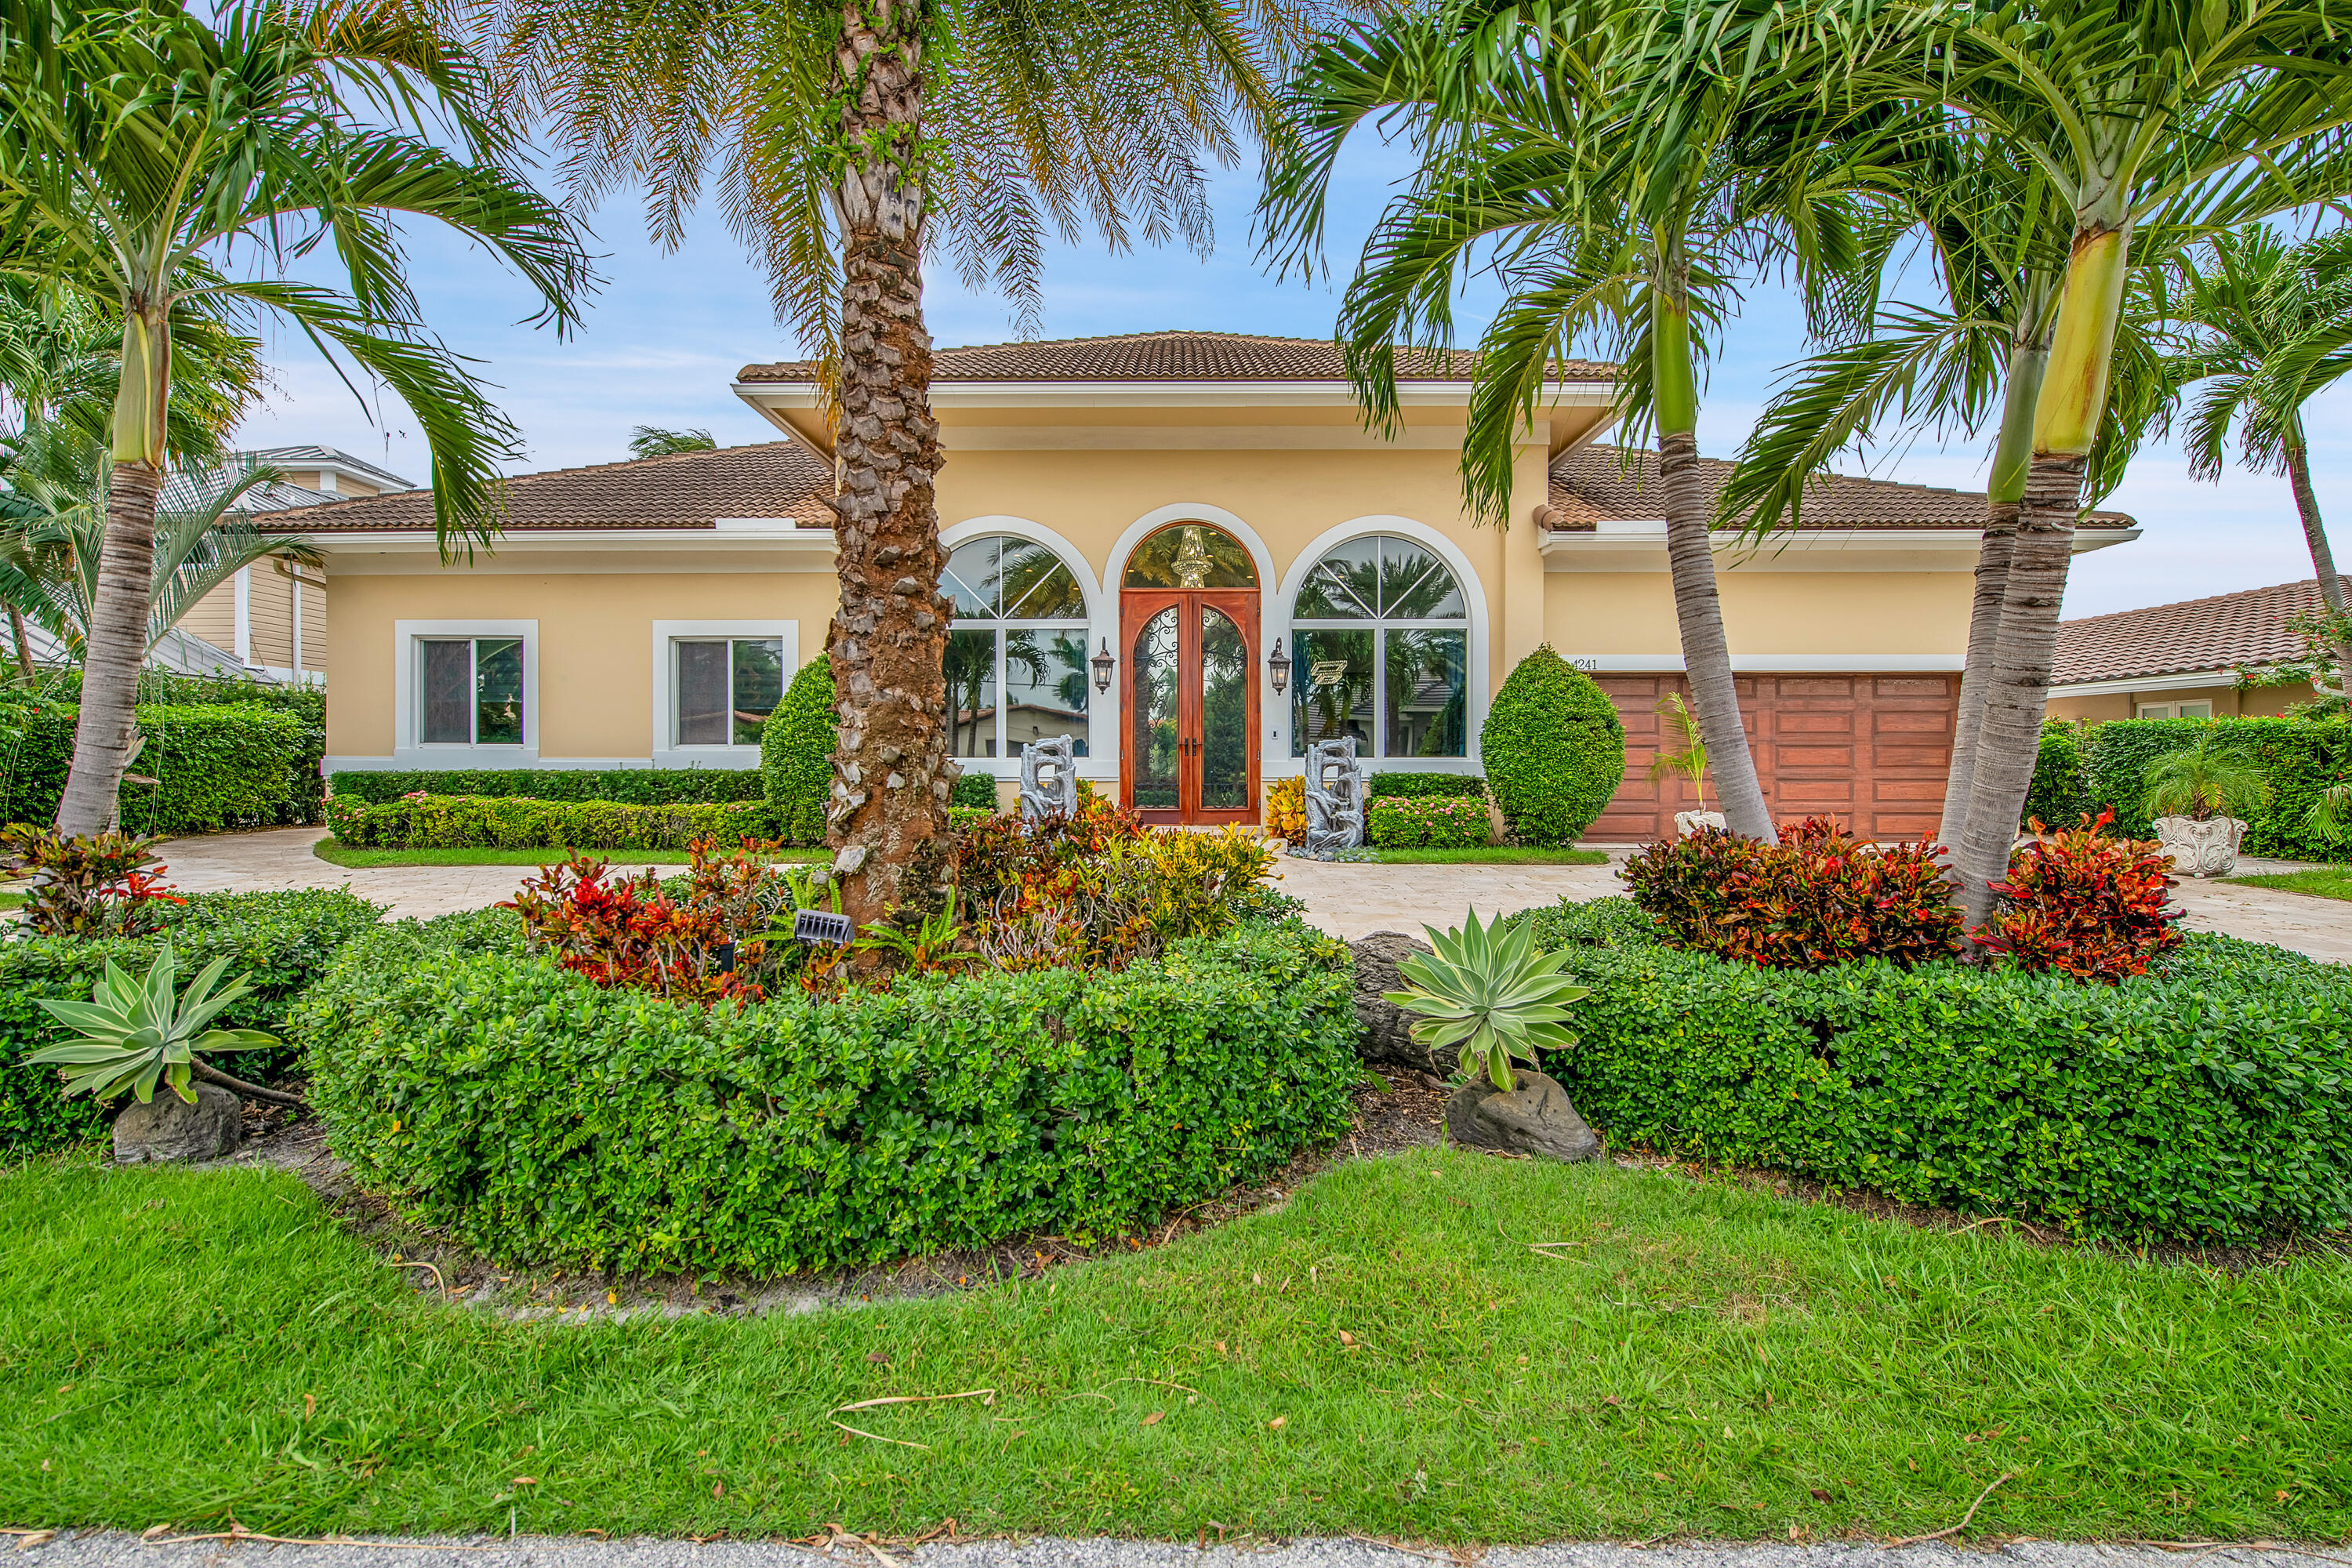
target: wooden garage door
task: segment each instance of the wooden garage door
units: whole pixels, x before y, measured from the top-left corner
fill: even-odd
[[[1956,675],[1755,675],[1738,677],[1739,700],[1765,794],[1778,821],[1832,815],[1864,837],[1890,842],[1932,836],[1939,823],[1959,678]],[[1643,842],[1671,834],[1673,814],[1696,805],[1688,785],[1675,778],[1653,786],[1645,776],[1660,739],[1659,699],[1686,688],[1680,675],[1595,675],[1615,703],[1627,730],[1627,772],[1621,791],[1584,837],[1592,842]]]

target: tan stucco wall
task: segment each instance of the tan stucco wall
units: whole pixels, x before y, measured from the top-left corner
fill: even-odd
[[[2141,705],[2155,704],[2173,705],[2185,701],[2210,700],[2214,717],[2276,716],[2284,713],[2290,705],[2313,701],[2315,694],[2308,684],[2299,683],[2293,686],[2242,689],[2234,686],[2202,686],[2174,690],[2109,693],[2052,699],[2048,705],[2048,716],[2074,721],[2097,722],[2135,718]]]
[[[1959,655],[1965,648],[1973,579],[1969,571],[1861,573],[1748,569],[1719,563],[1718,585],[1727,635],[1734,654],[1746,659],[1778,655]],[[1676,656],[1679,648],[1671,578],[1666,573],[1585,573],[1555,572],[1543,578],[1547,637],[1563,657],[1622,655]]]
[[[797,658],[803,661],[820,650],[837,595],[830,573],[541,574],[453,567],[414,574],[333,574],[329,578],[334,605],[326,654],[334,674],[328,716],[327,752],[337,756],[390,756],[394,745],[395,622],[408,620],[536,620],[539,624],[539,742],[542,763],[560,759],[638,759],[651,755],[655,621],[797,621]]]

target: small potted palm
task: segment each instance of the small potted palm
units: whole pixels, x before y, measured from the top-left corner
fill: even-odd
[[[1650,764],[1647,777],[1654,785],[1670,775],[1686,779],[1696,792],[1698,809],[1675,813],[1675,837],[1686,837],[1703,828],[1727,829],[1728,821],[1723,813],[1706,810],[1707,750],[1697,721],[1680,693],[1671,693],[1658,702],[1655,709],[1662,721],[1661,751]],[[1673,752],[1664,750],[1668,728],[1678,738],[1681,750]]]
[[[2202,878],[2226,875],[2236,868],[2239,846],[2248,825],[2242,817],[2266,803],[2271,790],[2260,766],[2215,744],[2215,735],[2208,731],[2192,746],[2161,757],[2147,769],[2145,805],[2162,846],[2179,873]]]

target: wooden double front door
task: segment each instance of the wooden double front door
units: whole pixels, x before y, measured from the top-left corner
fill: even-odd
[[[1258,589],[1128,589],[1121,594],[1121,637],[1125,689],[1120,798],[1150,823],[1193,825],[1253,824],[1257,821],[1259,705],[1255,642]]]

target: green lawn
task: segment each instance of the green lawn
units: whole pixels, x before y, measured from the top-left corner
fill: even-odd
[[[1990,1227],[1941,1234],[1666,1173],[1554,1166],[1434,1150],[1335,1170],[1272,1212],[1173,1245],[948,1299],[766,1319],[509,1323],[415,1294],[283,1173],[106,1170],[84,1155],[0,1173],[0,1522],[219,1528],[229,1516],[262,1532],[505,1531],[677,1534],[918,1531],[952,1516],[962,1531],[1195,1537],[1202,1530],[1384,1533],[1455,1541],[1940,1531],[2004,1472],[1974,1530],[2044,1536],[2341,1540],[2352,1527],[2352,1259],[2329,1256],[2237,1275],[2028,1245]],[[842,1411],[855,1401],[981,1390],[994,1397]]]
[[[23,892],[8,891],[0,891],[0,910],[15,909],[22,906],[26,900],[28,895]]]
[[[494,847],[380,849],[350,847],[331,836],[314,845],[314,855],[334,865],[346,868],[502,866],[536,867],[567,859],[570,850],[561,847],[498,848]],[[685,851],[648,850],[596,850],[592,854],[615,864],[685,866],[691,858]],[[812,862],[824,859],[828,852],[821,849],[782,850],[771,858],[780,862]]]
[[[1573,848],[1552,848],[1509,846],[1491,846],[1476,847],[1383,849],[1376,851],[1379,864],[1486,864],[1604,865],[1609,858],[1604,852]]]
[[[2322,868],[2294,872],[2230,878],[2225,880],[2241,885],[2274,889],[2335,900],[2352,900],[2352,868]]]

